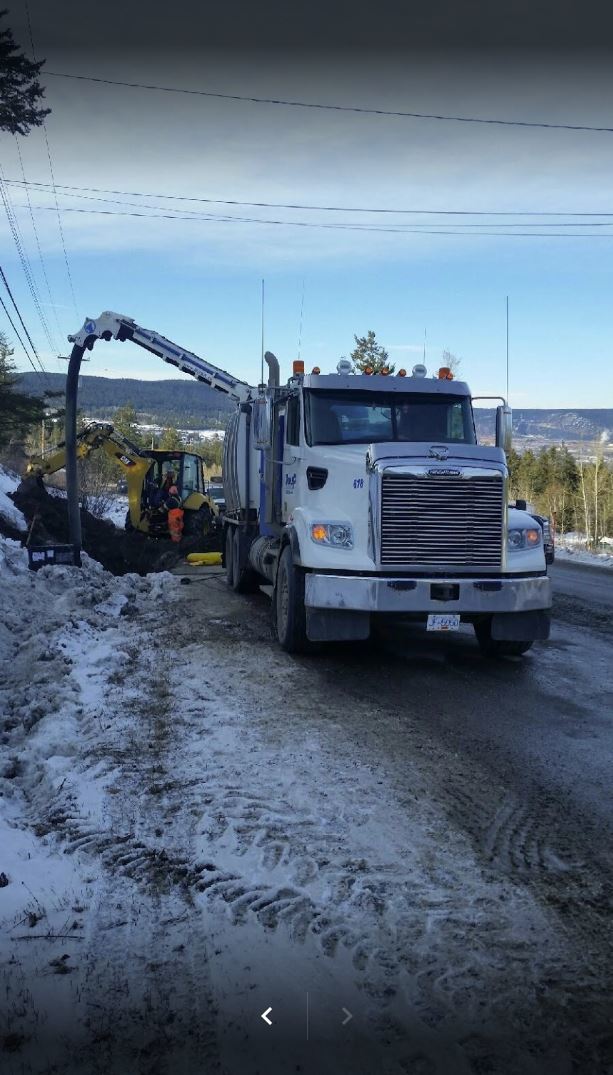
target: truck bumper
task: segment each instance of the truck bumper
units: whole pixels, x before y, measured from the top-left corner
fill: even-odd
[[[551,582],[547,576],[492,579],[462,578],[457,579],[365,577],[319,574],[315,572],[305,575],[305,605],[310,608],[355,611],[374,613],[434,613],[485,614],[523,612],[534,610],[548,610],[551,606]]]

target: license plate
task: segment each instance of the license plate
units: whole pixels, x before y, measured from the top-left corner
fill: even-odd
[[[458,631],[460,624],[460,614],[429,614],[427,620],[427,631]]]

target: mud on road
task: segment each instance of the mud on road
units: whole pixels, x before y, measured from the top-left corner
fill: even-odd
[[[605,1075],[613,1059],[611,902],[613,877],[610,786],[612,685],[608,639],[559,620],[551,641],[520,660],[484,661],[469,634],[434,641],[410,630],[384,629],[375,645],[341,646],[314,658],[290,658],[272,640],[267,600],[229,594],[222,579],[211,577],[187,587],[172,579],[151,594],[143,581],[122,624],[108,620],[104,637],[117,645],[118,657],[101,667],[93,658],[78,671],[91,699],[82,711],[72,772],[60,780],[47,760],[36,783],[21,777],[28,801],[27,823],[73,873],[80,942],[47,941],[43,955],[24,956],[35,944],[13,943],[23,973],[48,975],[51,961],[66,956],[70,973],[54,974],[55,1000],[31,986],[42,1020],[13,1019],[25,1042],[8,1057],[15,1072],[41,1071],[40,1051],[63,1072],[318,1072],[368,1072],[471,1075],[557,1072]],[[51,1038],[61,993],[61,1035]],[[272,1029],[259,1017],[272,1005]],[[343,1006],[354,1015],[342,1028]]]

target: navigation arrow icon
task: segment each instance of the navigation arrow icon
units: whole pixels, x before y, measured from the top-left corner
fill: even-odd
[[[347,1009],[344,1007],[342,1007],[342,1011],[344,1012],[346,1017],[345,1018],[342,1022],[343,1027],[344,1026],[349,1023],[353,1017],[352,1013]]]
[[[261,1014],[261,1018],[270,1026],[272,1025],[272,1021],[267,1017],[271,1013],[272,1009],[273,1008],[269,1007]]]

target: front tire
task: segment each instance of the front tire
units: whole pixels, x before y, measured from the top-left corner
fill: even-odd
[[[289,653],[300,653],[307,652],[313,647],[306,635],[305,589],[305,575],[303,570],[294,564],[291,548],[288,544],[282,552],[279,562],[273,599],[276,631],[278,640],[282,649]]]
[[[482,654],[489,657],[520,656],[527,652],[533,646],[533,640],[518,641],[514,640],[501,640],[492,638],[491,631],[491,619],[487,619],[474,624],[475,635]]]

